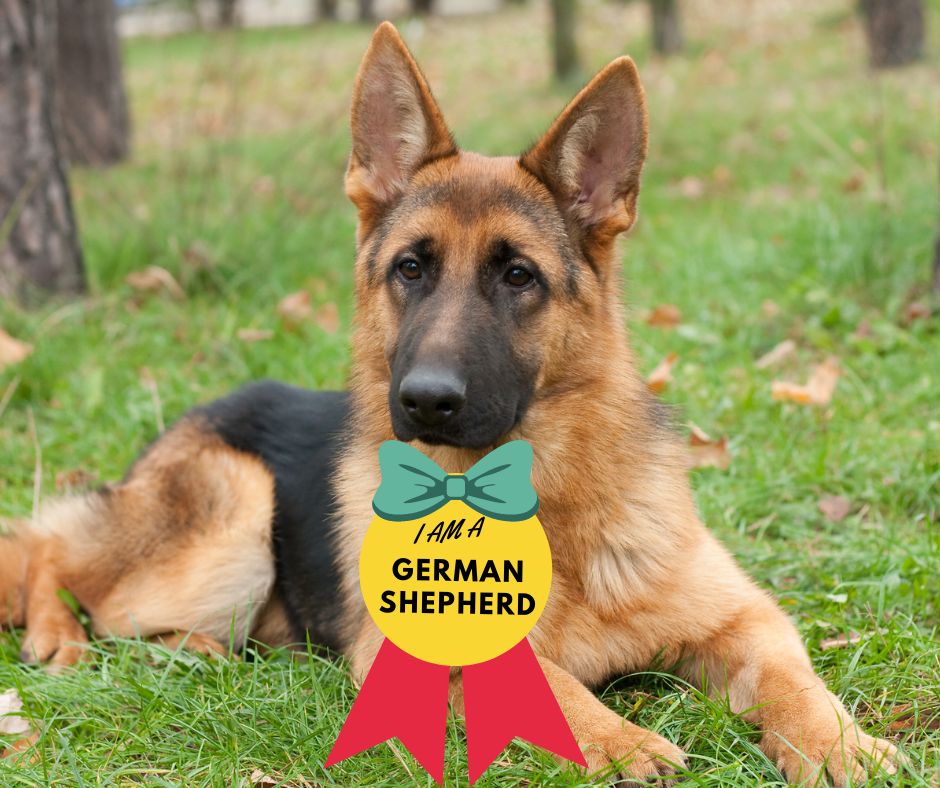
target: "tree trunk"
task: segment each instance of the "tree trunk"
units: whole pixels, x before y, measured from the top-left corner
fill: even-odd
[[[670,55],[680,52],[683,48],[683,40],[680,21],[679,0],[650,0],[652,19],[652,25],[653,47],[656,52],[663,55]]]
[[[337,19],[337,15],[338,5],[337,0],[317,0],[317,15],[318,21],[332,21]]]
[[[922,57],[925,34],[925,12],[923,0],[860,0],[860,6],[863,13],[868,42],[871,65],[876,68],[906,65]]]
[[[62,131],[62,148],[71,163],[100,166],[116,163],[127,157],[129,146],[129,117],[123,81],[120,44],[117,36],[114,0],[58,0],[58,49],[57,88]]]
[[[374,0],[358,0],[358,19],[362,22],[373,22],[375,19]]]
[[[35,289],[72,294],[84,290],[84,271],[69,191],[65,163],[60,151],[56,91],[56,0],[3,0],[0,15],[0,297],[27,298]]]
[[[218,26],[223,29],[230,29],[236,27],[238,23],[238,12],[239,0],[218,0]]]
[[[551,0],[551,5],[553,28],[553,43],[554,69],[556,78],[563,81],[573,79],[579,72],[579,61],[576,42],[576,0]]]
[[[433,0],[411,0],[411,10],[414,15],[429,15],[433,13]]]

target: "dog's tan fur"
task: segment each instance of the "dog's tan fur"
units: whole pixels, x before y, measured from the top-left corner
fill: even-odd
[[[587,687],[662,660],[692,682],[701,682],[764,730],[761,746],[792,782],[811,782],[824,772],[838,785],[865,778],[868,756],[893,770],[895,747],[864,734],[816,675],[794,627],[766,593],[757,588],[698,519],[685,470],[684,453],[638,373],[627,337],[614,241],[633,224],[647,133],[645,102],[635,67],[627,57],[616,60],[589,84],[523,159],[483,157],[457,150],[424,79],[392,26],[379,28],[359,71],[352,105],[353,148],[346,186],[359,211],[352,436],[341,460],[336,486],[340,517],[347,654],[357,677],[366,673],[383,638],[364,610],[358,588],[357,561],[378,482],[377,448],[392,435],[387,402],[399,311],[380,277],[370,274],[367,258],[394,249],[403,230],[398,222],[373,244],[374,230],[403,195],[437,185],[466,197],[414,208],[407,218],[410,230],[424,228],[447,253],[447,281],[455,305],[465,295],[479,252],[497,232],[509,236],[557,280],[566,273],[558,243],[569,240],[591,269],[568,297],[552,299],[516,340],[539,368],[534,397],[522,422],[506,439],[524,438],[536,449],[533,482],[541,500],[540,518],[552,547],[554,574],[551,601],[530,637],[546,674],[593,772],[614,764],[626,778],[662,775],[683,762],[682,751],[664,738],[625,721],[595,698]],[[289,639],[289,627],[274,591],[270,541],[272,478],[259,461],[228,448],[196,422],[185,421],[161,439],[121,484],[45,513],[0,550],[0,613],[15,625],[26,621],[25,656],[64,664],[77,660],[85,635],[55,591],[67,587],[90,614],[95,632],[179,639],[179,633],[197,630],[196,644],[210,650],[227,639],[234,610],[237,633],[276,643]],[[507,188],[522,193],[557,219],[539,228],[485,196]],[[465,471],[483,452],[418,444],[425,453],[450,472]],[[443,315],[423,341],[447,345],[460,325]],[[461,705],[458,679],[453,700]]]
[[[28,555],[28,571],[1,575],[0,597],[23,597],[13,605],[12,621],[28,625],[22,648],[24,658],[64,666],[79,660],[87,636],[58,590],[67,589],[90,615],[95,635],[150,637],[177,644],[185,633],[197,630],[188,643],[215,650],[214,643],[229,642],[234,631],[237,645],[247,637],[272,593],[274,572],[270,525],[273,512],[273,479],[260,460],[233,450],[194,421],[185,421],[171,430],[135,464],[124,481],[85,496],[46,504],[35,523],[17,529],[2,545],[3,562],[19,566]]]

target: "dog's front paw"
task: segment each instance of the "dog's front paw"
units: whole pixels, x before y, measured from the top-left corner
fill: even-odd
[[[790,784],[810,786],[826,784],[826,773],[835,787],[863,784],[869,775],[880,769],[890,774],[896,773],[899,759],[897,748],[890,742],[864,734],[852,719],[834,714],[831,709],[821,720],[817,715],[810,715],[789,737],[784,731],[768,731],[761,742],[762,749],[774,762]]]
[[[60,670],[75,664],[85,656],[88,638],[79,621],[70,615],[58,615],[42,621],[29,624],[21,646],[21,659],[25,662],[38,663],[46,662],[50,671]]]
[[[613,780],[619,785],[634,783],[644,785],[669,785],[674,782],[670,777],[685,766],[685,753],[662,736],[625,722],[621,726],[604,731],[582,746],[588,766],[587,773],[600,780]]]

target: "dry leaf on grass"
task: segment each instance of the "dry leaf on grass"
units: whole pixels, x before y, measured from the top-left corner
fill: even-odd
[[[852,193],[860,191],[865,184],[865,178],[863,173],[856,172],[844,181],[841,186],[842,190],[847,193]]]
[[[657,394],[661,393],[672,379],[671,372],[678,358],[678,353],[671,352],[656,366],[646,379],[647,385],[652,392]]]
[[[254,769],[249,777],[249,785],[253,788],[272,788],[275,786],[282,786],[285,788],[312,788],[315,784],[307,782],[305,779],[295,780],[286,783],[280,778],[270,775],[259,769]]]
[[[773,380],[772,385],[772,396],[774,400],[792,402],[800,404],[822,406],[830,403],[839,377],[841,373],[837,359],[831,358],[820,364],[815,366],[807,384],[803,385],[785,381]]]
[[[794,354],[796,350],[796,343],[790,339],[785,339],[758,359],[755,363],[755,367],[762,370],[779,364]]]
[[[38,733],[33,730],[29,722],[18,714],[22,709],[22,702],[15,689],[11,689],[0,693],[0,735],[13,736],[18,738],[9,747],[0,751],[0,758],[5,758],[23,752],[31,747],[38,738]]]
[[[705,182],[700,178],[693,176],[686,176],[678,182],[677,187],[680,194],[687,199],[700,199],[705,195],[706,189]]]
[[[728,446],[727,436],[722,436],[719,440],[714,440],[694,423],[690,423],[690,434],[688,450],[689,468],[715,467],[725,471],[730,467],[731,455]]]
[[[682,322],[682,314],[680,310],[676,305],[670,304],[660,304],[654,308],[646,318],[646,324],[654,327],[667,328],[674,328]]]
[[[895,718],[889,723],[889,730],[896,732],[911,730],[926,731],[935,731],[940,730],[940,703],[926,704],[916,711],[910,703],[901,704],[892,708],[888,715]]]
[[[930,318],[932,313],[929,305],[920,301],[913,301],[906,305],[903,312],[903,321],[905,325],[909,325],[917,320],[926,320]]]
[[[311,320],[313,316],[313,311],[310,294],[305,291],[299,291],[283,297],[277,307],[277,313],[287,327],[296,327]]]
[[[252,343],[269,340],[273,338],[274,332],[268,329],[261,329],[246,328],[237,330],[236,334],[239,340],[248,343]]]
[[[171,273],[163,267],[151,265],[142,270],[129,273],[125,279],[126,284],[135,290],[146,293],[154,293],[165,292],[178,299],[185,299],[185,293]]]
[[[0,372],[6,367],[20,362],[29,356],[33,350],[33,346],[29,344],[16,339],[11,336],[2,329],[0,329]]]
[[[861,635],[855,632],[851,632],[847,634],[841,634],[835,637],[822,640],[820,643],[820,651],[826,651],[845,647],[859,643],[861,640]]]
[[[328,302],[321,307],[317,312],[316,317],[316,323],[325,333],[334,334],[339,330],[340,322],[338,309],[336,304],[332,302]]]
[[[852,503],[844,497],[840,496],[825,496],[818,501],[818,508],[831,522],[840,522],[848,515],[852,508]]]
[[[775,302],[769,299],[765,299],[761,305],[761,310],[765,318],[774,318],[780,315],[781,311],[781,307]]]
[[[280,781],[266,774],[259,769],[256,769],[250,774],[249,781],[253,788],[267,788],[278,785]]]
[[[16,713],[22,710],[22,701],[15,689],[10,689],[0,693],[0,734],[9,735],[19,735],[27,733],[31,730],[29,722]]]

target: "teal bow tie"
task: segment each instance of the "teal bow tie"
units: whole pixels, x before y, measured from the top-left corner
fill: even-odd
[[[483,515],[506,521],[526,520],[538,511],[539,500],[530,480],[533,461],[533,450],[525,440],[515,440],[495,449],[470,468],[466,474],[449,475],[419,450],[403,442],[387,441],[379,448],[379,462],[382,480],[373,500],[373,510],[387,521],[406,521],[421,518],[435,511],[450,500],[461,500]]]

